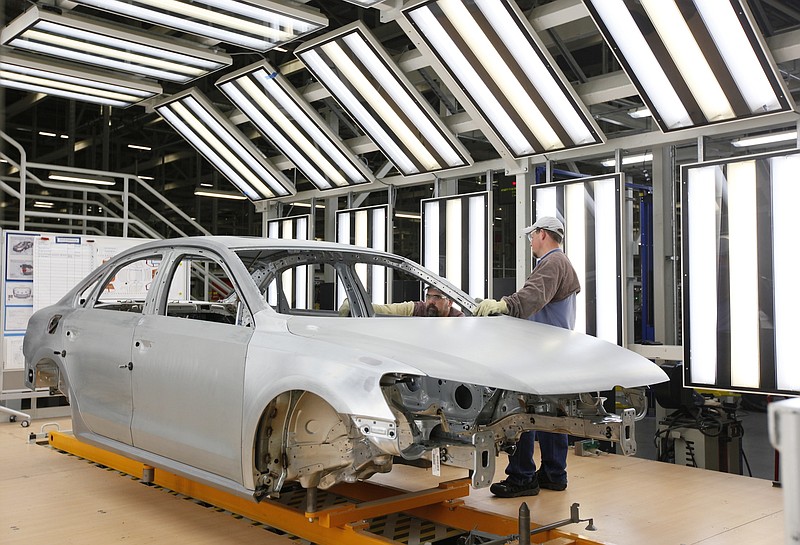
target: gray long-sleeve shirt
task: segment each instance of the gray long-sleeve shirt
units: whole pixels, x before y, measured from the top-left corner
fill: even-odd
[[[513,294],[503,297],[507,305],[509,315],[522,318],[527,318],[543,309],[548,303],[561,301],[580,292],[581,287],[576,273],[571,263],[562,250],[558,249],[550,252],[541,259],[526,280],[522,288]]]

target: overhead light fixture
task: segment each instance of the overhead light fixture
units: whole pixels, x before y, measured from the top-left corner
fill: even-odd
[[[326,124],[320,116],[300,95],[288,81],[265,62],[259,62],[224,77],[216,84],[226,95],[248,118],[318,189],[322,190],[371,182],[375,178],[358,158],[348,149]]]
[[[442,122],[430,106],[383,50],[381,45],[361,22],[355,22],[337,31],[308,42],[296,50],[296,54],[312,73],[354,119],[403,175],[438,171],[468,165],[471,161],[467,151]]]
[[[630,110],[627,113],[629,117],[639,119],[639,118],[652,117],[652,112],[651,114],[650,109],[645,106]]]
[[[401,212],[395,212],[395,217],[399,218],[414,219],[419,220],[421,219],[421,215],[419,213]]]
[[[127,107],[162,93],[161,86],[153,82],[135,79],[105,71],[96,70],[65,62],[51,63],[37,58],[0,49],[0,87],[12,88],[30,92],[38,92],[84,102],[88,102],[118,107]]]
[[[234,200],[247,200],[247,197],[239,193],[228,192],[216,190],[208,189],[195,189],[194,194],[196,196],[201,196]]]
[[[508,0],[424,0],[413,2],[402,11],[423,42],[439,60],[445,69],[472,102],[511,154],[518,158],[550,151],[602,143],[603,135],[591,116],[515,3]]]
[[[188,142],[243,193],[253,201],[294,194],[295,190],[291,181],[266,158],[244,134],[219,111],[199,89],[191,88],[157,104],[154,109]]]
[[[50,209],[54,207],[54,203],[53,202],[45,201],[34,201],[33,207],[40,208]]]
[[[111,186],[116,184],[116,180],[114,178],[103,176],[96,176],[64,172],[50,172],[48,176],[48,180],[67,182],[85,183],[87,184]]]
[[[366,7],[371,7],[377,5],[385,0],[345,0],[345,1],[359,6]]]
[[[638,3],[621,0],[583,0],[590,13],[663,132],[747,117],[792,110],[793,102],[744,1],[736,0],[719,2],[700,0],[642,0]]]
[[[128,144],[127,147],[131,149],[133,149],[145,151],[151,151],[152,149],[151,147],[147,146],[131,144]]]
[[[640,163],[647,162],[651,162],[653,159],[653,153],[644,153],[646,154],[634,155],[626,156],[622,158],[622,164],[624,165]],[[605,167],[616,167],[616,159],[607,159],[600,162]]]
[[[757,136],[740,138],[732,140],[731,143],[734,147],[745,147],[763,145],[791,141],[797,141],[798,135],[797,131],[774,133]]]
[[[290,206],[306,208],[310,208],[312,207],[311,203],[305,202],[289,202],[291,203],[287,203],[289,207]],[[320,204],[315,204],[314,208],[320,208],[324,209],[325,207],[324,205]]]
[[[269,0],[72,0],[77,4],[89,6],[106,11],[193,34],[203,36],[257,51],[265,51],[328,26],[328,19],[316,10],[300,6],[292,6]]]
[[[14,20],[0,32],[0,43],[19,49],[133,74],[138,76],[183,83],[231,65],[233,60],[229,55],[213,51],[185,41],[161,38],[154,34],[73,15],[62,15],[33,7]]]

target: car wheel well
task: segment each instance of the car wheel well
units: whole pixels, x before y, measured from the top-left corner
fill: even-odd
[[[342,444],[349,443],[351,423],[319,395],[306,391],[295,390],[282,393],[273,399],[262,412],[256,432],[254,448],[254,468],[257,486],[265,494],[278,493],[287,480],[298,481],[305,487],[316,486],[325,471],[344,464],[344,458],[340,453]],[[337,445],[333,450],[330,445]]]

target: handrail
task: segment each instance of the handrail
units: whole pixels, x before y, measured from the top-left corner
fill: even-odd
[[[187,236],[186,232],[180,228],[136,194],[129,191],[130,181],[134,182],[179,216],[200,233],[211,236],[209,231],[150,185],[134,174],[94,170],[67,166],[28,162],[24,148],[12,138],[0,130],[0,136],[20,151],[21,159],[19,164],[9,158],[11,164],[19,169],[20,192],[15,191],[7,184],[0,180],[0,189],[19,199],[20,203],[20,231],[25,229],[25,216],[39,216],[43,214],[26,212],[26,188],[28,180],[35,182],[39,186],[50,189],[75,191],[102,195],[122,211],[123,232],[125,236],[131,223],[129,206],[131,199],[147,210],[168,227],[172,231],[181,236]],[[123,178],[123,191],[74,184],[55,182],[47,182],[30,172],[31,169],[40,169]],[[132,223],[149,233],[156,232],[138,219]],[[100,221],[95,217],[89,217],[87,221]],[[157,233],[153,238],[162,238]],[[80,218],[71,214],[69,217]]]

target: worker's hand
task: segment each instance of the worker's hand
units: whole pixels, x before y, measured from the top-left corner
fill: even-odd
[[[507,303],[503,300],[485,299],[479,303],[474,313],[475,316],[486,316],[496,314],[507,314],[508,310]]]
[[[350,310],[349,299],[345,298],[341,306],[339,307],[338,312],[339,316],[345,317],[350,315]]]

